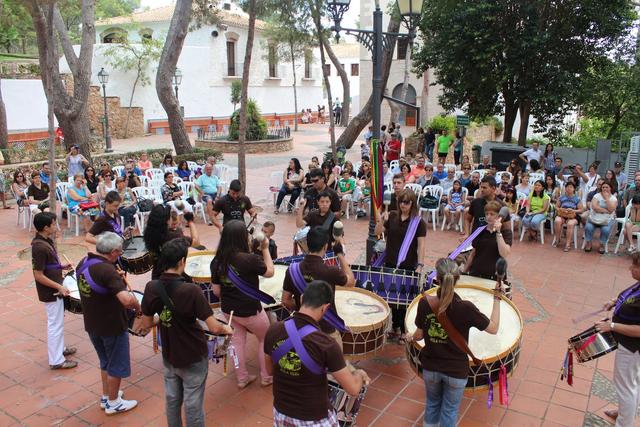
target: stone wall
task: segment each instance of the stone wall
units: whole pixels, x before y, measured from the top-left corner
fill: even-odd
[[[107,106],[109,121],[110,133],[112,138],[124,139],[125,126],[127,117],[128,107],[121,106],[121,99],[118,97],[107,96]],[[91,86],[89,97],[89,107],[90,129],[93,134],[102,135],[103,131],[104,103],[102,95],[101,88],[97,86]],[[127,137],[136,137],[144,135],[144,115],[142,107],[132,107]]]
[[[286,152],[293,149],[292,138],[286,139],[253,141],[245,141],[245,147],[246,153],[254,154],[257,153],[265,153]],[[237,141],[229,141],[225,140],[213,141],[196,140],[195,147],[206,148],[218,150],[224,153],[237,153],[238,149],[238,145]]]

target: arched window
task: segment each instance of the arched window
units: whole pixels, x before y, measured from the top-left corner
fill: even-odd
[[[127,31],[121,28],[113,27],[115,28],[110,28],[101,33],[101,37],[102,43],[121,43],[127,40],[128,36]]]
[[[139,31],[139,34],[142,40],[152,40],[153,36],[153,30],[150,28],[144,28]]]

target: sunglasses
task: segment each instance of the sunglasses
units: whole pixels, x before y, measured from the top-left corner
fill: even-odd
[[[461,168],[464,170],[471,170],[471,168],[465,167],[466,168]]]
[[[411,201],[410,200],[406,200],[406,199],[399,202],[402,204],[407,205],[411,204]]]
[[[318,178],[314,179],[312,179],[311,182],[314,183],[318,182],[321,180]]]

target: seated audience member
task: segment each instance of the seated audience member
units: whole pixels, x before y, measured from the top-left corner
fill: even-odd
[[[93,201],[91,197],[91,192],[84,183],[83,175],[77,173],[74,177],[73,185],[68,187],[66,198],[68,207],[71,213],[83,218],[85,230],[89,230],[91,227],[91,216],[97,216],[100,212],[99,208],[95,207],[88,209],[83,209],[80,204],[87,204]]]
[[[469,163],[462,163],[461,168],[462,173],[460,174],[458,179],[460,180],[462,186],[465,187],[470,181],[471,183],[472,176],[471,171],[473,166]]]
[[[302,188],[301,188],[304,177],[304,172],[298,159],[296,158],[291,158],[287,167],[283,174],[283,183],[278,193],[274,214],[278,214],[282,203],[286,195],[291,195],[288,205],[288,211],[291,212],[301,192]]]
[[[204,173],[196,179],[194,187],[196,191],[200,194],[202,202],[206,205],[206,211],[210,218],[214,216],[213,209],[213,204],[221,191],[219,178],[213,174],[213,166],[209,163],[204,164]],[[207,223],[213,225],[212,220]]]
[[[408,163],[404,162],[400,165],[400,171],[404,177],[407,183],[411,183],[411,179],[413,179],[411,166]]]
[[[26,174],[21,169],[17,169],[13,175],[13,182],[11,186],[12,191],[16,198],[17,205],[20,207],[26,206],[28,204],[26,192],[30,186],[29,182],[26,178]]]
[[[521,193],[527,196],[527,197],[530,195],[531,191],[531,187],[529,183],[529,174],[526,172],[522,172],[519,182],[520,183],[515,186],[515,189],[517,193]]]
[[[424,176],[426,172],[425,167],[425,159],[423,155],[419,153],[416,157],[416,165],[411,168],[411,172],[408,178],[407,182],[412,183],[418,182],[421,177]]]
[[[187,161],[183,160],[181,160],[178,165],[176,172],[177,176],[184,180],[185,181],[189,180],[190,177],[192,173],[193,172],[189,169]]]
[[[631,206],[628,220],[625,224],[625,229],[624,231],[629,242],[628,251],[630,253],[635,251],[637,247],[633,242],[634,233],[640,232],[640,194],[634,196],[631,202]]]
[[[140,156],[140,158],[137,163],[137,168],[141,171],[141,175],[145,173],[147,169],[153,168],[152,162],[148,159],[148,157],[147,153],[143,152]]]
[[[116,177],[116,190],[121,198],[121,202],[117,213],[124,218],[124,227],[126,228],[135,226],[135,216],[137,212],[137,200],[136,196],[130,188],[128,188],[125,178],[121,177]]]
[[[434,176],[434,169],[433,164],[429,163],[425,163],[425,174],[419,178],[416,182],[423,187],[430,185],[440,185],[440,180]]]
[[[336,187],[337,182],[337,178],[335,174],[333,172],[331,164],[327,162],[324,162],[321,167],[325,182],[328,187],[332,189]]]
[[[481,181],[479,172],[475,172],[471,174],[471,180],[465,187],[468,191],[468,196],[467,200],[470,201],[474,199],[476,191],[480,189]]]
[[[575,184],[569,181],[565,186],[565,194],[561,195],[556,202],[556,216],[554,221],[555,229],[555,235],[552,247],[558,247],[561,239],[562,228],[566,225],[566,243],[564,249],[565,253],[570,250],[574,227],[578,226],[580,222],[580,215],[583,211],[583,207],[580,198],[575,191]]]
[[[387,161],[383,161],[383,180],[385,184],[388,184],[392,182],[394,174],[392,172],[389,168]]]
[[[544,192],[544,185],[542,181],[538,179],[535,183],[532,191],[529,196],[524,217],[522,219],[522,226],[528,228],[529,240],[536,240],[540,224],[546,219],[550,203],[550,196]]]
[[[353,163],[352,162],[347,160],[348,161],[345,161],[340,174],[342,177],[342,172],[346,171],[345,170],[349,172],[351,177],[356,177],[356,172],[354,169]]]
[[[490,169],[491,167],[490,160],[490,156],[488,155],[483,155],[482,159],[482,163],[479,164],[476,169]]]
[[[434,176],[439,180],[441,181],[447,177],[447,173],[444,168],[444,164],[440,162],[436,164],[436,171],[434,172]]]
[[[350,174],[349,170],[342,170],[342,178],[339,180],[338,185],[337,193],[341,200],[341,211],[344,212],[347,210],[349,201],[351,201],[356,187],[356,182],[354,178]]]
[[[184,194],[180,187],[173,182],[173,173],[169,172],[165,172],[164,176],[165,184],[161,188],[162,199],[165,206],[169,206],[178,213],[183,212],[192,212],[192,208],[190,204],[182,201],[182,198]]]
[[[121,176],[126,177],[128,177],[132,175],[138,176],[142,175],[142,174],[141,170],[137,167],[135,161],[130,158],[126,160],[125,166],[121,174]]]
[[[466,196],[463,191],[463,188],[459,180],[455,180],[452,184],[451,191],[448,195],[448,199],[444,209],[444,213],[447,220],[448,228],[450,230],[453,223],[456,230],[460,230],[459,223],[460,216],[463,213],[466,200]]]
[[[539,162],[535,159],[531,159],[529,163],[529,167],[528,171],[531,173],[545,173],[544,169],[542,167]]]
[[[584,233],[585,245],[584,252],[591,252],[593,236],[595,230],[600,228],[600,246],[599,251],[600,255],[605,253],[605,247],[614,224],[615,224],[615,210],[617,206],[617,201],[616,197],[612,192],[611,185],[607,182],[603,182],[600,192],[594,195],[591,201],[589,215],[586,223]]]
[[[102,179],[98,186],[97,199],[96,201],[103,201],[105,198],[107,193],[116,189],[116,185],[113,179],[113,172],[109,172],[102,175]]]
[[[443,196],[446,201],[446,195],[451,188],[452,188],[454,181],[456,181],[455,172],[456,174],[455,167],[450,165],[447,169],[447,173],[445,177],[446,178],[440,179],[440,184],[443,188]]]
[[[50,190],[48,185],[42,182],[41,172],[35,170],[32,174],[32,181],[27,191],[28,205],[33,216],[43,211],[49,211],[49,196]]]
[[[48,162],[44,162],[46,163],[43,163],[42,168],[40,172],[41,181],[43,184],[50,185],[51,173],[50,167]]]
[[[172,155],[168,153],[164,157],[162,162],[159,167],[164,173],[166,169],[167,168],[174,167],[176,166]]]
[[[95,170],[93,166],[88,166],[84,172],[84,176],[86,184],[90,191],[94,194],[98,192],[98,188],[100,181],[96,175]]]
[[[610,185],[612,189],[612,194],[616,195],[617,197],[618,193],[618,182],[616,178],[615,172],[610,169],[605,172],[604,180],[608,182],[609,182]]]
[[[511,185],[515,187],[519,182],[519,179],[521,175],[522,170],[519,164],[517,159],[512,159],[510,162],[509,166],[507,167],[506,171],[511,173],[512,177]]]

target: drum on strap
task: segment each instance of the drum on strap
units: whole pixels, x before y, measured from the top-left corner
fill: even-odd
[[[455,287],[462,285],[471,285],[481,287],[488,290],[492,291],[496,285],[496,281],[479,277],[467,275],[462,274],[460,277]],[[512,300],[512,286],[504,282],[503,283],[505,290],[505,296],[510,300]]]
[[[137,275],[144,274],[153,269],[153,258],[150,252],[147,250],[146,245],[142,236],[136,236],[126,240],[123,244],[123,252],[120,259],[126,272]]]
[[[425,288],[419,284],[420,278],[420,274],[412,270],[396,269],[384,267],[379,267],[359,265],[350,265],[356,280],[356,287],[364,289],[374,293],[386,301],[392,307],[407,307],[415,297],[419,295]]]
[[[219,306],[219,300],[212,291],[210,265],[215,256],[215,251],[207,250],[205,251],[190,251],[187,256],[184,273],[190,277],[193,282],[199,284],[207,300],[211,306],[215,307]]]
[[[64,305],[64,309],[71,313],[78,314],[83,314],[79,291],[76,278],[74,270],[65,275],[63,282],[63,286],[67,288],[71,294],[63,299]]]
[[[610,332],[598,332],[593,326],[579,334],[569,338],[568,342],[570,350],[574,352],[578,361],[582,363],[598,358],[617,349],[618,345],[612,333]]]
[[[142,316],[137,317],[134,310],[128,310],[129,322],[128,332],[133,335],[137,336],[142,337],[146,336],[150,330],[144,331],[143,333],[139,333],[135,332],[139,329],[142,322]],[[142,300],[144,295],[142,292],[136,290],[130,291],[138,301],[139,304],[142,304]],[[154,316],[154,324],[157,324],[159,317],[156,313]]]
[[[478,359],[482,360],[481,366],[476,366],[470,359],[469,375],[467,385],[467,389],[476,389],[488,387],[489,374],[494,383],[498,381],[500,367],[504,365],[508,374],[511,375],[518,363],[522,336],[523,324],[522,318],[518,309],[510,300],[501,295],[500,310],[500,325],[497,335],[492,335],[474,328],[469,329],[469,347]],[[470,301],[484,314],[489,317],[492,311],[494,295],[492,291],[473,285],[456,285],[455,292],[464,300]],[[422,377],[422,368],[419,355],[424,346],[424,340],[416,343],[407,342],[405,346],[407,358],[412,368],[418,375]],[[416,331],[415,320],[421,295],[415,299],[408,308],[405,320],[406,331],[412,334]],[[437,288],[432,288],[426,293],[435,294]]]
[[[308,231],[309,233],[310,228],[309,226],[305,226],[297,231],[294,236],[293,238],[294,244],[295,245],[299,246],[303,252],[304,253],[308,253],[307,237]]]
[[[328,387],[329,401],[336,413],[339,425],[343,427],[348,427],[355,426],[355,422],[362,402],[365,396],[367,389],[364,385],[357,396],[351,396],[335,381],[331,379],[328,379]]]
[[[274,265],[274,274],[271,278],[259,277],[259,289],[273,297],[277,301],[273,304],[269,305],[262,303],[262,306],[269,316],[271,323],[282,320],[290,316],[287,309],[283,307],[281,303],[283,290],[283,284],[286,272],[288,267],[284,265]]]
[[[217,363],[224,357],[227,352],[229,344],[230,344],[232,335],[223,335],[210,332],[206,323],[198,319],[196,320],[203,330],[207,340],[208,354],[208,359]],[[221,319],[220,313],[218,310],[214,310],[214,315],[219,322],[226,325],[227,321]]]
[[[337,286],[335,290],[335,300],[337,312],[344,321],[349,331],[342,333],[343,351],[346,358],[353,361],[365,359],[374,355],[384,346],[391,311],[388,304],[379,296],[364,289],[352,288]]]
[[[273,260],[274,265],[283,265],[288,266],[295,262],[299,262],[303,260],[305,255],[295,255],[291,256],[283,257]],[[337,258],[332,251],[327,251],[323,259],[326,265],[337,265]]]

